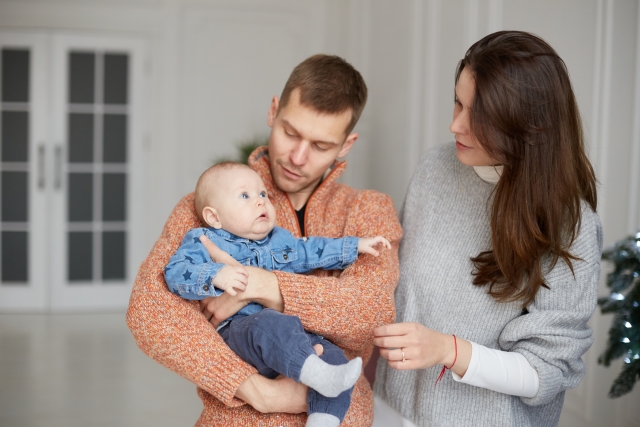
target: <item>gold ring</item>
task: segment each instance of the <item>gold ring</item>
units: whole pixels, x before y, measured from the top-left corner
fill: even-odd
[[[401,347],[402,361],[403,362],[405,362],[405,355],[403,350]]]

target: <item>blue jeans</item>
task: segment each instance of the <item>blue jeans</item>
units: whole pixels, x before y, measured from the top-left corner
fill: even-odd
[[[261,375],[272,379],[281,374],[299,382],[301,367],[309,355],[316,354],[313,345],[320,344],[324,347],[324,352],[319,358],[332,365],[346,364],[348,360],[341,349],[318,335],[305,331],[299,319],[295,316],[286,315],[271,309],[265,309],[255,314],[235,318],[218,332],[233,351],[245,361],[255,367]],[[336,416],[342,422],[349,407],[353,388],[350,388],[334,398],[326,397],[310,388],[307,396],[308,413],[326,413]]]

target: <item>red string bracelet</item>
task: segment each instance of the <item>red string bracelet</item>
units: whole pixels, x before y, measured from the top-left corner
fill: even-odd
[[[454,360],[450,367],[446,367],[446,365],[443,365],[443,367],[436,381],[435,386],[437,386],[438,382],[442,379],[447,369],[451,369],[455,364],[457,360],[458,353],[456,336],[453,334],[454,343],[455,349],[455,355]]]

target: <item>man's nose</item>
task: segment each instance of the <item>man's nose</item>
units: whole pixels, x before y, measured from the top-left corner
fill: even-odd
[[[291,163],[297,166],[301,166],[305,164],[308,156],[309,144],[304,141],[300,141],[294,148],[291,152],[289,157]]]

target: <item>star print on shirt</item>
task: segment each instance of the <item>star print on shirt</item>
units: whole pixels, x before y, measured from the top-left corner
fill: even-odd
[[[192,258],[189,256],[188,256],[183,257],[191,263],[191,264],[195,264],[193,258]]]
[[[184,279],[186,280],[190,280],[192,274],[188,269],[183,275]]]
[[[200,241],[199,237],[195,237],[193,238],[194,242],[195,243],[200,243]]]
[[[323,248],[319,247],[316,252],[316,253],[318,256],[319,259],[321,257],[323,252]]]

